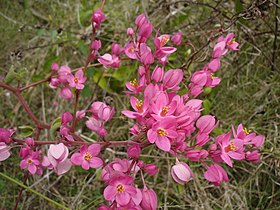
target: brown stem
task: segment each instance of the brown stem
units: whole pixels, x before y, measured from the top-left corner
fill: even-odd
[[[23,192],[24,188],[22,187],[17,198],[16,204],[14,208],[14,210],[16,210],[18,206],[19,202]],[[30,173],[28,171],[25,173],[24,180],[23,184],[25,185],[28,177],[28,173]]]
[[[31,84],[24,87],[20,88],[20,92],[21,91],[31,88],[29,87],[34,87],[42,83],[47,82],[51,79],[51,76],[48,76],[48,77],[42,80],[32,83]]]
[[[28,105],[24,99],[20,92],[20,89],[14,88],[10,86],[3,83],[0,83],[0,87],[1,87],[14,93],[24,108],[27,113],[37,126],[38,128],[45,129],[49,129],[50,127],[50,125],[44,124],[40,121],[37,118],[30,109]]]

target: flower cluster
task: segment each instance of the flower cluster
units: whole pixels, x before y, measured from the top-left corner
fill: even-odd
[[[258,164],[260,160],[260,148],[264,143],[265,137],[245,128],[242,124],[238,125],[237,129],[232,126],[232,130],[215,137],[212,131],[218,127],[219,122],[215,116],[202,114],[204,100],[196,98],[208,87],[212,88],[220,84],[220,78],[213,76],[220,67],[220,58],[229,52],[238,50],[239,45],[235,40],[233,33],[219,37],[214,47],[210,62],[197,72],[193,73],[188,84],[183,66],[173,69],[169,69],[169,57],[178,50],[184,42],[181,32],[170,34],[160,34],[160,29],[155,29],[144,14],[139,15],[135,21],[135,28],[127,28],[128,41],[123,47],[115,42],[111,46],[112,54],[106,53],[100,57],[98,52],[101,48],[101,40],[94,40],[94,34],[105,20],[105,16],[101,9],[97,9],[92,16],[91,23],[93,32],[88,57],[84,68],[79,69],[75,73],[67,66],[51,65],[52,73],[49,85],[52,89],[60,88],[59,95],[64,99],[70,100],[75,97],[74,112],[63,112],[58,125],[42,126],[41,122],[27,109],[37,127],[37,134],[35,138],[17,139],[15,130],[0,128],[0,162],[10,158],[14,143],[20,145],[20,168],[26,170],[30,174],[42,175],[44,169],[52,170],[59,175],[64,174],[70,170],[72,166],[80,166],[85,170],[101,168],[101,178],[106,185],[103,195],[109,205],[102,204],[98,210],[115,209],[138,209],[153,210],[157,209],[158,199],[154,189],[147,187],[144,178],[144,174],[153,176],[159,171],[155,164],[147,163],[140,158],[144,148],[151,146],[174,157],[175,163],[170,169],[174,181],[182,185],[195,178],[195,174],[191,168],[191,162],[196,162],[204,167],[204,178],[215,185],[219,185],[229,180],[228,175],[222,165],[233,167],[235,161],[243,160]],[[138,61],[137,77],[125,83],[127,89],[123,92],[130,97],[131,109],[122,110],[122,114],[131,119],[134,123],[130,129],[131,139],[124,141],[112,141],[108,139],[108,132],[105,127],[105,123],[111,120],[116,110],[100,100],[93,102],[90,107],[77,111],[79,91],[83,89],[87,79],[85,74],[87,66],[92,62],[96,61],[107,71],[120,67],[122,58]],[[127,158],[122,159],[116,158],[111,161],[104,158],[105,149],[111,146],[124,146],[127,150]],[[95,140],[85,138],[75,129],[78,122],[97,134]],[[44,128],[49,129],[57,134],[55,139],[51,141],[40,141],[40,131]],[[38,147],[42,145],[48,145],[46,156]],[[148,45],[148,40],[153,36],[153,45]],[[20,91],[16,91],[17,96]]]

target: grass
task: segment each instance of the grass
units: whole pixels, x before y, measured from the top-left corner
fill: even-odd
[[[274,36],[275,6],[258,7],[262,16],[252,15],[232,26],[229,31],[234,31],[241,46],[239,53],[231,53],[222,59],[222,69],[217,73],[222,79],[222,83],[205,97],[211,102],[212,107],[211,111],[221,122],[220,126],[223,131],[230,129],[231,124],[241,123],[256,132],[266,136],[266,143],[262,150],[262,161],[258,166],[244,162],[237,163],[233,169],[227,169],[231,181],[217,188],[205,181],[202,176],[203,172],[200,165],[192,165],[196,178],[184,186],[179,186],[171,180],[169,169],[175,160],[151,148],[145,151],[145,161],[156,162],[160,169],[158,175],[146,178],[148,185],[158,193],[160,209],[278,209],[280,205],[280,151],[279,147],[280,107],[280,85],[279,58],[273,62],[278,69],[272,70],[272,64]],[[92,10],[101,4],[96,1],[11,1],[5,0],[0,2],[0,29],[1,33],[0,76],[4,76],[11,70],[24,72],[22,80],[24,84],[39,80],[48,75],[51,63],[56,62],[76,68],[84,65],[88,43],[89,28],[88,23]],[[204,1],[204,4],[194,4],[189,1],[174,4],[173,1],[166,0],[156,1],[112,0],[106,2],[105,11],[107,19],[97,36],[108,51],[112,41],[123,43],[126,41],[126,28],[132,26],[136,15],[144,11],[149,15],[150,20],[164,32],[169,33],[179,30],[183,32],[184,38],[198,49],[206,43],[208,36],[222,25],[228,26],[232,20],[231,17],[238,11],[244,11],[229,1],[221,1],[216,5],[215,1]],[[76,167],[65,176],[60,177],[48,172],[42,177],[35,176],[28,179],[27,186],[63,205],[73,209],[95,209],[104,201],[102,195],[104,186],[99,177],[100,171],[86,172]],[[120,117],[120,110],[128,107],[128,97],[119,93],[123,88],[123,82],[133,77],[137,67],[126,61],[119,71],[112,76],[107,94],[113,98],[113,102],[117,109],[117,113],[110,125],[110,139],[128,139],[128,129],[127,118]],[[73,105],[61,100],[45,83],[39,87],[25,92],[25,97],[32,110],[38,110],[37,116],[43,121],[51,122],[64,110],[71,110]],[[14,96],[0,89],[0,127],[24,125],[33,126]],[[0,177],[0,209],[11,209],[15,204],[20,187]],[[55,209],[49,202],[30,192],[24,191],[18,209]],[[15,154],[9,160],[0,164],[0,172],[22,181],[25,173],[19,171],[19,161]],[[197,55],[189,70],[194,71],[200,69],[209,59],[211,49],[207,47]],[[172,63],[177,66],[187,61],[191,47],[183,47],[182,52]],[[89,103],[94,83],[93,78],[79,103],[80,108]],[[124,157],[121,149],[119,152],[107,151],[105,158]],[[99,87],[97,97],[100,101],[104,98],[104,91]],[[92,68],[91,71],[95,80],[100,68]],[[110,73],[103,78],[101,83],[106,86]],[[22,51],[22,58],[10,54]],[[243,9],[250,6],[249,1],[245,1]],[[94,136],[85,130],[85,136]],[[279,57],[279,47],[274,52]],[[16,85],[16,80],[10,84]],[[54,101],[61,105],[56,106]]]

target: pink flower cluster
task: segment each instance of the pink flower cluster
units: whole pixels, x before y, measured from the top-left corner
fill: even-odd
[[[59,86],[60,90],[59,95],[64,99],[68,100],[73,98],[74,96],[72,89],[73,88],[80,90],[84,88],[84,84],[86,80],[86,78],[82,69],[79,70],[73,75],[70,68],[67,66],[62,66],[59,68],[58,64],[53,64],[52,67],[53,75],[50,82],[49,86],[54,89],[58,88]]]

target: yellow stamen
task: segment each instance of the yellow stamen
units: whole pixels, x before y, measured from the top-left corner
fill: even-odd
[[[76,83],[78,83],[78,78],[76,76],[74,79],[75,84]]]
[[[143,101],[141,100],[137,100],[135,105],[138,110],[138,112],[141,112],[139,113],[143,112]]]
[[[229,45],[236,43],[235,39],[236,40],[237,39],[233,38],[228,44]]]
[[[88,161],[92,158],[92,155],[87,152],[86,153],[84,158],[87,162]]]
[[[232,151],[238,149],[238,148],[235,144],[234,146],[234,142],[231,142],[225,149],[226,152]]]
[[[161,116],[165,116],[169,111],[171,107],[169,106],[163,106],[161,113]]]
[[[135,79],[131,81],[130,80],[130,85],[136,88],[140,87],[139,86],[138,83],[136,79]]]
[[[119,194],[125,192],[125,189],[123,185],[119,184],[116,188],[117,193]]]
[[[166,36],[163,36],[161,40],[160,45],[163,46],[169,41],[169,37],[165,35]]]
[[[30,158],[27,162],[27,164],[32,164],[33,163],[31,159]]]
[[[168,134],[168,133],[165,129],[161,128],[160,127],[157,131],[158,135],[163,136],[169,135]]]
[[[246,128],[243,129],[243,130],[247,136],[250,132],[252,131]]]
[[[213,80],[215,77],[213,73],[211,73],[210,76]]]
[[[127,50],[131,53],[133,53],[135,51],[133,46],[132,46]]]

